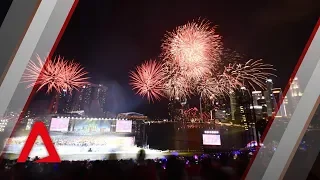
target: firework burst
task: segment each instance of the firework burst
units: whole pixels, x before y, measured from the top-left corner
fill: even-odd
[[[196,89],[197,94],[201,94],[199,95],[203,98],[208,98],[210,99],[215,98],[228,94],[234,88],[228,85],[230,84],[222,77],[224,76],[219,76],[217,77],[208,77],[204,78],[197,84]]]
[[[168,32],[162,45],[162,55],[165,61],[167,61],[180,67],[184,76],[191,79],[198,78],[204,75],[210,71],[215,65],[219,58],[221,51],[222,47],[221,38],[216,32],[215,28],[211,28],[209,21],[201,21],[195,22],[193,21],[177,28],[172,32]]]
[[[166,82],[164,84],[164,89],[165,93],[169,99],[183,99],[189,97],[191,93],[189,82],[189,81],[182,76],[176,75],[174,77],[168,78]]]
[[[38,55],[36,56],[37,62],[31,61],[28,65],[22,77],[22,83],[30,83],[26,88],[37,87],[37,91],[41,90],[42,88],[47,87],[47,94],[54,90],[59,93],[63,91],[67,91],[71,93],[73,89],[76,89],[89,82],[87,82],[88,77],[85,77],[88,73],[77,63],[66,61],[63,57],[59,56],[52,59],[48,59],[47,61],[43,60]]]
[[[271,76],[277,76],[270,71],[275,71],[272,65],[263,63],[262,60],[249,60],[244,64],[234,63],[224,67],[224,71],[221,73],[217,72],[216,74],[212,74],[208,76],[203,77],[197,84],[195,84],[196,93],[200,95],[201,97],[206,98],[214,99],[225,95],[229,95],[237,89],[244,87],[248,85],[254,89],[257,87],[264,89],[266,85],[266,80]]]
[[[261,59],[259,60],[250,60],[245,63],[246,64],[241,64],[237,63],[231,64],[225,67],[225,70],[223,74],[225,78],[229,81],[231,81],[227,84],[232,84],[235,86],[245,86],[246,81],[250,87],[251,86],[254,90],[257,87],[264,89],[265,89],[266,83],[265,83],[267,79],[271,76],[277,76],[270,71],[274,71],[277,69],[274,69],[272,65],[268,64],[264,64]]]
[[[144,97],[146,96],[149,101],[158,100],[163,96],[163,89],[164,75],[163,71],[162,64],[159,63],[153,60],[151,60],[144,63],[136,68],[136,71],[131,71],[130,74],[130,79],[131,77],[130,83],[132,86],[134,91],[135,89],[137,93],[138,94]]]
[[[168,98],[169,99],[184,99],[190,96],[191,94],[192,85],[191,81],[184,76],[182,72],[180,67],[176,65],[171,63],[165,62],[163,67],[163,71],[165,75],[165,81],[163,85],[164,90],[165,94]]]
[[[177,27],[174,31],[167,33],[161,47],[162,51],[161,55],[162,61],[162,65],[159,64],[152,66],[152,63],[144,64],[136,69],[136,73],[131,72],[132,85],[134,90],[137,90],[137,93],[143,96],[147,96],[149,100],[153,98],[159,100],[163,95],[169,99],[186,99],[194,95],[200,95],[200,99],[216,99],[222,96],[228,95],[236,90],[245,86],[264,88],[266,79],[275,75],[269,71],[275,70],[271,65],[262,63],[262,60],[250,60],[243,64],[235,62],[245,59],[243,55],[229,49],[224,49],[222,45],[221,36],[217,34],[215,27],[212,27],[208,21],[200,21],[193,21],[182,26]]]
[[[72,61],[71,61],[64,63],[60,63],[62,66],[59,67],[65,67],[61,69],[64,71],[61,75],[60,78],[61,87],[65,90],[69,92],[72,92],[73,88],[77,90],[84,85],[88,83],[87,81],[88,77],[86,77],[87,73],[81,65]]]

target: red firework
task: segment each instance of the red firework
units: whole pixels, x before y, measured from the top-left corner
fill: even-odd
[[[48,59],[46,63],[44,59],[43,61],[37,54],[37,59],[38,63],[31,61],[28,65],[22,77],[22,83],[32,83],[27,86],[28,88],[37,86],[37,91],[41,90],[42,88],[47,87],[47,94],[54,90],[59,93],[63,91],[67,91],[67,92],[71,93],[73,89],[76,89],[88,83],[87,81],[88,77],[85,77],[88,73],[77,63],[70,61],[66,61],[63,57],[59,56],[52,59]]]
[[[268,70],[274,70],[271,65],[262,63],[261,60],[256,61],[250,60],[244,64],[235,63],[235,61],[242,60],[244,56],[234,51],[223,48],[220,35],[218,35],[214,27],[212,28],[208,21],[194,21],[178,27],[172,32],[168,32],[165,36],[165,39],[161,47],[162,51],[163,65],[159,65],[159,75],[148,73],[140,67],[137,68],[138,73],[132,76],[134,89],[138,89],[138,95],[147,96],[149,100],[153,97],[158,100],[163,94],[170,99],[183,99],[188,98],[192,95],[196,94],[203,98],[215,99],[223,96],[228,95],[237,89],[248,85],[253,87],[256,86],[263,87],[268,76],[275,76]],[[158,84],[148,79],[160,79]],[[144,69],[148,69],[147,65],[145,65]],[[230,64],[227,66],[224,64]]]
[[[181,99],[189,97],[191,93],[191,87],[189,81],[183,76],[179,76],[181,75],[174,74],[174,76],[170,76],[169,78],[166,78],[166,80],[163,85],[165,94],[166,94],[169,99]]]
[[[188,109],[184,111],[184,115],[189,119],[196,119],[198,116],[198,109],[195,107]]]
[[[162,64],[159,63],[153,60],[149,60],[151,61],[147,61],[140,66],[136,67],[136,71],[131,71],[130,74],[130,79],[131,77],[130,83],[133,88],[133,90],[136,90],[136,93],[144,97],[146,96],[149,101],[160,100],[160,99],[163,95],[163,89],[164,75],[162,67]]]
[[[163,55],[165,60],[171,63],[179,66],[186,77],[191,78],[198,78],[209,72],[215,65],[219,59],[219,57],[222,48],[221,37],[217,34],[215,29],[210,27],[210,23],[207,21],[201,21],[197,22],[192,22],[182,26],[179,26],[175,31],[167,33],[166,38],[162,45]]]
[[[61,81],[61,85],[63,89],[69,91],[67,92],[71,92],[73,89],[77,89],[88,83],[86,80],[89,78],[85,77],[87,73],[88,72],[85,72],[83,67],[78,63],[74,63],[73,61],[69,62],[65,62],[63,70],[64,70],[64,74],[63,72],[60,79]]]

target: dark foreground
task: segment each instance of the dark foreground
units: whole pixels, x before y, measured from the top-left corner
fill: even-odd
[[[128,179],[155,180],[183,180],[187,179],[190,180],[195,179],[204,180],[221,179],[226,180],[228,179],[233,180],[240,179],[246,168],[250,158],[248,154],[238,154],[238,155],[223,153],[225,154],[214,154],[189,157],[175,156],[170,156],[164,159],[146,160],[143,158],[145,157],[142,153],[137,156],[137,160],[116,160],[116,157],[108,157],[113,160],[97,161],[64,161],[59,164],[40,164],[33,161],[29,161],[25,163],[18,164],[11,160],[2,160],[0,168],[0,179],[10,179],[14,180],[21,179],[44,179],[48,180],[55,179],[73,179],[77,180],[82,179],[93,179],[124,180]]]

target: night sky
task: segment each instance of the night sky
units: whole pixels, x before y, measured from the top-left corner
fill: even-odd
[[[144,1],[138,0],[134,1],[112,0],[80,0],[68,26],[57,48],[56,53],[79,62],[89,71],[92,82],[107,85],[110,89],[108,101],[110,111],[120,112],[135,111],[148,115],[167,116],[167,101],[163,100],[154,104],[149,104],[148,101],[136,95],[128,84],[128,72],[146,60],[157,58],[161,50],[160,45],[166,31],[171,31],[177,26],[182,25],[192,20],[200,17],[205,18],[218,26],[218,31],[223,37],[224,46],[255,59],[264,58],[264,62],[273,64],[278,71],[278,78],[273,79],[276,87],[284,88],[301,53],[320,15],[320,0],[279,0],[257,1],[250,0],[244,1],[221,0],[193,1],[188,0],[170,1]]]

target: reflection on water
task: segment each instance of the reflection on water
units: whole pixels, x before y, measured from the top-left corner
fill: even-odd
[[[173,150],[202,150],[202,133],[206,130],[214,129],[215,127],[209,124],[194,124],[184,125],[180,123],[163,123],[157,124],[153,124],[147,125],[146,131],[147,137],[147,142],[151,148],[166,150],[166,149]],[[215,130],[219,130],[221,137],[221,146],[216,148],[224,149],[237,148],[241,148],[245,147],[250,140],[246,134],[242,127],[230,127],[217,125]]]

